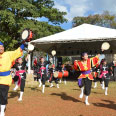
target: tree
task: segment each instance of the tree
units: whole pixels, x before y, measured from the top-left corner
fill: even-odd
[[[59,25],[59,24],[64,22],[67,21],[64,17],[65,14],[66,16],[66,12],[60,12],[58,9],[54,8],[53,9],[54,3],[52,0],[0,0],[0,37],[0,41],[4,42],[5,43],[6,49],[13,49],[19,41],[20,37],[20,33],[21,33],[23,29],[27,28],[31,29],[34,33],[34,39],[37,38],[43,37],[49,35],[59,32],[63,31],[63,29],[62,28],[58,26],[54,26],[55,24]],[[42,17],[46,17],[48,20],[48,22],[42,22],[37,20],[37,18],[41,18]],[[50,22],[54,25],[50,25],[49,23]]]
[[[74,17],[73,20],[72,25],[73,23],[73,27],[80,25],[84,23],[85,23],[101,26],[111,28],[116,28],[116,19],[115,21],[116,17],[115,15],[111,15],[108,11],[104,11],[103,14],[99,15],[101,14],[90,15],[86,17]]]

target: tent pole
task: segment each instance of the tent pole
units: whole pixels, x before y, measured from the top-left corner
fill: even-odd
[[[28,61],[28,74],[32,73],[31,72],[31,54],[29,52]]]

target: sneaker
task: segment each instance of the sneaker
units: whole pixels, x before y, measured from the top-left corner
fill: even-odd
[[[83,94],[79,94],[81,95],[78,97],[82,99],[83,98]]]
[[[59,88],[59,85],[57,83],[57,88]]]
[[[21,97],[20,99],[19,97],[18,101],[22,101]]]
[[[39,87],[43,86],[41,85],[43,84],[39,84]]]
[[[18,88],[18,86],[17,86],[12,90],[16,91]]]
[[[86,105],[90,105],[90,103],[86,101],[85,103]]]

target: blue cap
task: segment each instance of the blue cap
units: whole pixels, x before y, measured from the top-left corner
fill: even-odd
[[[0,45],[4,46],[4,45],[0,40]]]

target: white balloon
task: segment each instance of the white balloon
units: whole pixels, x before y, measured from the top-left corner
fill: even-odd
[[[103,42],[105,43],[102,43],[101,49],[106,50],[108,50],[110,48],[110,44],[107,42]]]

